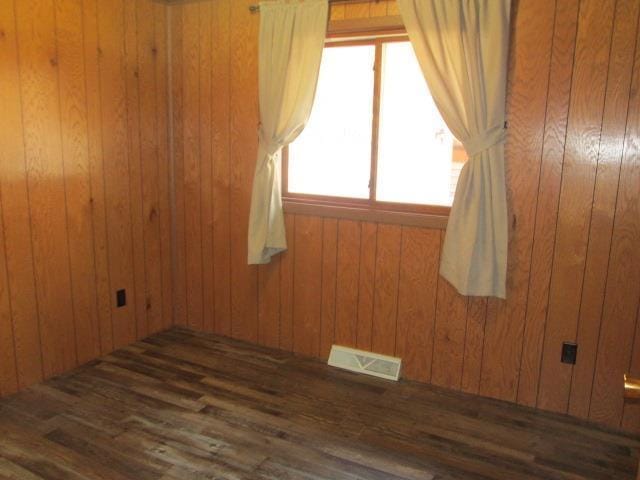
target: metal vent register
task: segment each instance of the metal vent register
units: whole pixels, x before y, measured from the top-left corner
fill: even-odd
[[[378,354],[336,345],[333,345],[331,351],[328,364],[335,367],[392,380],[397,381],[400,374],[401,362],[400,358]]]

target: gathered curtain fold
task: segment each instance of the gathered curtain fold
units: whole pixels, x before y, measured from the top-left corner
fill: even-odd
[[[509,42],[510,0],[398,0],[401,15],[433,99],[450,130],[463,144],[469,156],[469,160],[462,169],[449,218],[441,258],[440,272],[462,295],[506,297],[508,225],[504,156],[507,67]]]
[[[315,94],[326,33],[328,10],[328,0],[285,1],[278,0],[260,3],[259,61],[259,95],[260,119],[258,157],[254,176],[248,233],[248,264],[267,264],[272,256],[287,249],[281,193],[281,150],[301,133],[309,119]]]

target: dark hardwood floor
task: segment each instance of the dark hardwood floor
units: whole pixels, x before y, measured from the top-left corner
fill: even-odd
[[[184,329],[174,329],[152,337],[57,378],[0,401],[0,479],[162,479],[166,480],[205,479],[413,479],[634,479],[640,440],[564,417],[404,381],[395,383],[336,370],[316,361]]]

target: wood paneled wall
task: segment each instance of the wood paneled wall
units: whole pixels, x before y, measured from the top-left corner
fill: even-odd
[[[166,327],[172,323],[171,222],[168,117],[167,5],[147,0],[0,0],[0,328],[0,395],[6,395]],[[116,290],[125,288],[128,306],[116,308]]]
[[[437,273],[444,231],[298,215],[286,215],[289,250],[267,266],[246,267],[246,239],[251,183],[257,150],[257,52],[258,16],[247,11],[253,0],[201,0],[168,6],[149,0],[0,0],[0,262],[0,394],[5,395],[170,325],[174,313],[174,322],[316,357],[326,357],[332,342],[402,356],[407,378],[569,414],[639,431],[640,407],[623,405],[621,374],[627,371],[640,375],[640,162],[640,60],[637,0],[515,0],[508,103],[507,173],[511,217],[508,301],[460,297]],[[394,1],[333,6],[333,20],[399,15]],[[558,361],[562,341],[578,342],[578,363],[572,367]],[[115,290],[127,288],[128,306],[115,308]]]
[[[312,356],[326,357],[333,342],[404,357],[404,377],[638,430],[640,426],[640,409],[623,405],[622,373],[630,371],[640,375],[640,332],[637,327],[640,292],[640,51],[637,47],[640,3],[636,0],[522,0],[514,2],[508,101],[509,133],[507,147],[508,190],[511,214],[507,300],[461,297],[437,274],[443,231],[287,214],[288,251],[266,266],[246,267],[246,237],[251,185],[257,149],[257,40],[259,17],[247,10],[253,0],[207,0],[170,6],[173,58],[172,64],[176,177],[177,235],[176,322]],[[332,19],[399,14],[393,1],[332,6]],[[578,341],[578,363],[574,367],[559,362],[562,341]]]

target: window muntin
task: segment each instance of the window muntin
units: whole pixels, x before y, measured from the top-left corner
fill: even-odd
[[[467,158],[463,148],[450,132],[441,117],[427,88],[415,55],[408,40],[404,37],[369,41],[336,43],[325,47],[314,108],[309,123],[298,139],[290,145],[285,155],[285,198],[336,204],[365,205],[369,208],[442,214],[451,204],[460,170]]]

